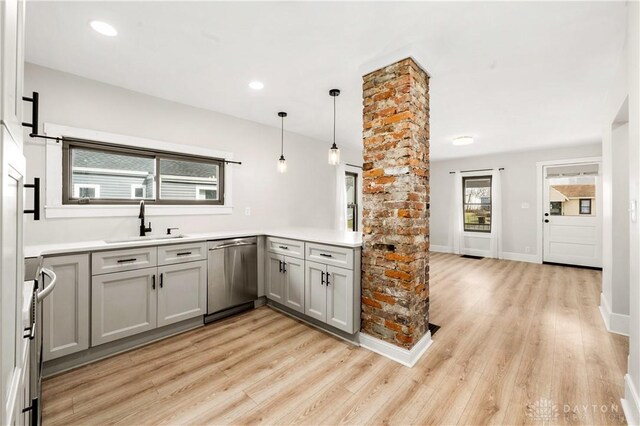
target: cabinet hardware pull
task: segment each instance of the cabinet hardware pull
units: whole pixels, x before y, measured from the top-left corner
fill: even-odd
[[[286,262],[283,262],[283,273],[286,273],[287,272],[286,265],[287,265]]]
[[[324,285],[324,278],[325,272],[321,271],[321,285]]]
[[[26,188],[34,188],[34,205],[33,209],[25,209],[24,212],[26,214],[34,214],[33,219],[39,222],[40,218],[40,178],[34,178],[34,184],[24,184],[23,187]]]
[[[127,259],[121,259],[117,260],[117,263],[122,263],[133,262],[137,260],[137,258],[131,258]]]
[[[163,288],[163,273],[160,273],[160,288]]]
[[[282,273],[282,261],[279,261],[279,272]]]
[[[155,273],[152,277],[152,289],[155,290],[156,288],[156,277]]]
[[[328,271],[326,274],[326,285],[329,286],[331,284],[329,280],[330,276],[330,274]]]
[[[29,340],[33,340],[35,337],[35,331],[33,327],[34,326],[32,326],[24,328],[23,338],[28,338]]]
[[[320,256],[330,258],[334,257],[330,254],[320,253]]]
[[[178,255],[176,256],[190,255],[193,253],[191,252],[180,252],[176,254]]]
[[[286,246],[279,246],[279,248],[284,250],[288,250],[288,247]]]

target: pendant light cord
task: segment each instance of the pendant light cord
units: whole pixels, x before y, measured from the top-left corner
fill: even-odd
[[[284,117],[281,117],[281,158],[283,155],[283,146],[284,128]]]
[[[334,99],[333,118],[333,146],[335,146],[336,142],[336,96],[334,96],[333,99]]]

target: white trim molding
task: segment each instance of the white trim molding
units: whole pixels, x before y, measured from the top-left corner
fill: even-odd
[[[502,259],[505,260],[516,261],[539,264],[540,262],[536,254],[531,254],[511,252],[502,252]]]
[[[359,333],[359,340],[360,346],[364,348],[388,358],[410,368],[414,366],[432,343],[431,334],[429,330],[410,350],[402,348],[362,332]]]
[[[629,336],[629,329],[630,319],[629,315],[620,314],[612,312],[608,302],[604,294],[601,292],[600,304],[599,308],[604,324],[609,332],[625,336]]]
[[[625,389],[625,397],[621,399],[621,403],[626,419],[628,425],[640,425],[640,398],[637,389],[634,384],[630,375],[626,374],[624,377]]]
[[[450,246],[438,245],[430,245],[429,250],[429,251],[441,253],[452,253],[452,250]]]
[[[62,144],[48,139],[46,143],[45,177],[45,205],[44,209],[46,218],[118,217],[137,215],[137,205],[75,205],[62,203]],[[50,123],[44,123],[44,134],[51,137],[63,137],[108,143],[122,146],[167,151],[216,158],[226,160],[233,160],[233,154],[229,152],[214,150],[208,148],[189,145],[185,145],[93,130],[77,128]],[[165,205],[147,204],[146,211],[147,216],[189,215],[227,215],[233,213],[232,194],[232,168],[225,167],[225,184],[224,205]]]

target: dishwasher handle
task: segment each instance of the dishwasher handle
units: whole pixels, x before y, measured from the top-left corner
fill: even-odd
[[[209,248],[209,251],[217,250],[222,249],[234,247],[246,246],[255,245],[257,244],[255,242],[251,242],[249,243],[238,243],[226,244],[211,248]]]

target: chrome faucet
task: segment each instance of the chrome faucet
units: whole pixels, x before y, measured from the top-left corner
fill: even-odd
[[[145,204],[143,199],[140,203],[140,208],[139,219],[141,219],[140,228],[140,236],[143,237],[145,236],[147,232],[152,232],[151,223],[150,221],[148,227],[145,226]]]

